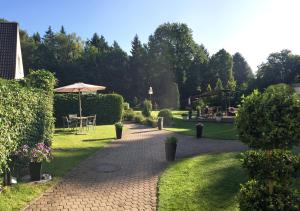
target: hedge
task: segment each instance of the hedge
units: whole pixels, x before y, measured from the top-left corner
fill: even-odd
[[[123,96],[116,94],[87,94],[81,94],[82,106],[82,116],[88,116],[96,114],[97,116],[96,120],[97,124],[112,124],[121,120],[123,111]],[[56,126],[62,126],[62,116],[66,116],[69,114],[79,114],[79,109],[78,94],[67,93],[65,94],[56,94],[54,98],[54,106],[56,122]]]
[[[21,81],[16,81],[0,80],[0,173],[3,173],[4,170],[8,168],[10,158],[13,153],[20,145],[26,144],[32,146],[39,142],[43,142],[50,146],[52,138],[54,121],[53,114],[53,89],[55,81],[54,75],[47,71],[41,70],[43,71],[32,71],[29,78]],[[39,75],[41,78],[45,77],[49,84],[41,89],[31,87],[39,85],[33,81],[32,82],[31,74]]]

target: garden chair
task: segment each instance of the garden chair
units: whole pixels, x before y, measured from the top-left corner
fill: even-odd
[[[65,128],[69,128],[71,123],[71,122],[68,118],[67,116],[62,116],[63,123],[63,127]]]
[[[91,126],[94,130],[95,129],[96,123],[96,115],[92,115],[94,116],[89,116],[87,120],[87,124],[88,130]]]
[[[73,119],[73,121],[68,118],[67,116],[63,116],[62,119],[63,117],[63,127],[66,128],[72,128],[74,130],[77,126],[77,121],[74,121]]]

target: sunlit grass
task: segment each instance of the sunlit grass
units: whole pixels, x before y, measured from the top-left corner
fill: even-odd
[[[244,169],[241,168],[240,157],[239,153],[224,153],[218,154],[203,155],[192,158],[181,160],[176,162],[167,169],[162,175],[159,182],[159,201],[158,205],[160,211],[178,210],[201,211],[213,211],[218,210],[231,211],[238,210],[238,202],[236,198],[240,188],[240,184],[247,181],[247,175]],[[293,186],[299,190],[300,190],[300,177],[298,177]],[[299,154],[299,148],[294,151]]]
[[[207,138],[220,139],[237,139],[237,131],[234,125],[235,124],[230,123],[208,122],[204,122],[203,137]],[[182,133],[186,135],[195,136],[196,134],[196,121],[183,120],[181,114],[186,113],[186,114],[189,112],[185,111],[172,111],[173,115],[173,123],[171,126],[165,127],[165,129],[170,131]],[[158,112],[153,112],[154,116],[156,114]]]

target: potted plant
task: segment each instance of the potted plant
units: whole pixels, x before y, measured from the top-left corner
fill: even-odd
[[[118,122],[116,123],[115,123],[116,137],[117,139],[121,139],[122,138],[122,134],[123,124],[122,122]]]
[[[219,122],[221,121],[223,116],[222,112],[218,111],[216,114],[216,121]]]
[[[177,138],[172,136],[173,137],[168,137],[165,141],[165,146],[166,160],[169,161],[174,161],[175,159],[177,144],[177,140],[178,142]]]
[[[31,181],[39,181],[41,178],[41,176],[42,162],[45,161],[49,162],[52,158],[51,149],[43,143],[38,143],[32,148],[31,149],[28,145],[24,145],[15,153],[19,156],[20,156],[29,161],[29,170]]]

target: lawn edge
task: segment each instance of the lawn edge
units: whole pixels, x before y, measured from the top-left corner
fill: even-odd
[[[223,138],[209,137],[204,136],[201,138],[209,139],[222,140],[235,141],[239,141],[239,139],[231,139]],[[190,135],[183,132],[174,131],[169,129],[170,128],[163,128],[163,130],[164,130],[175,133],[188,136],[192,136],[193,138],[193,135]]]

